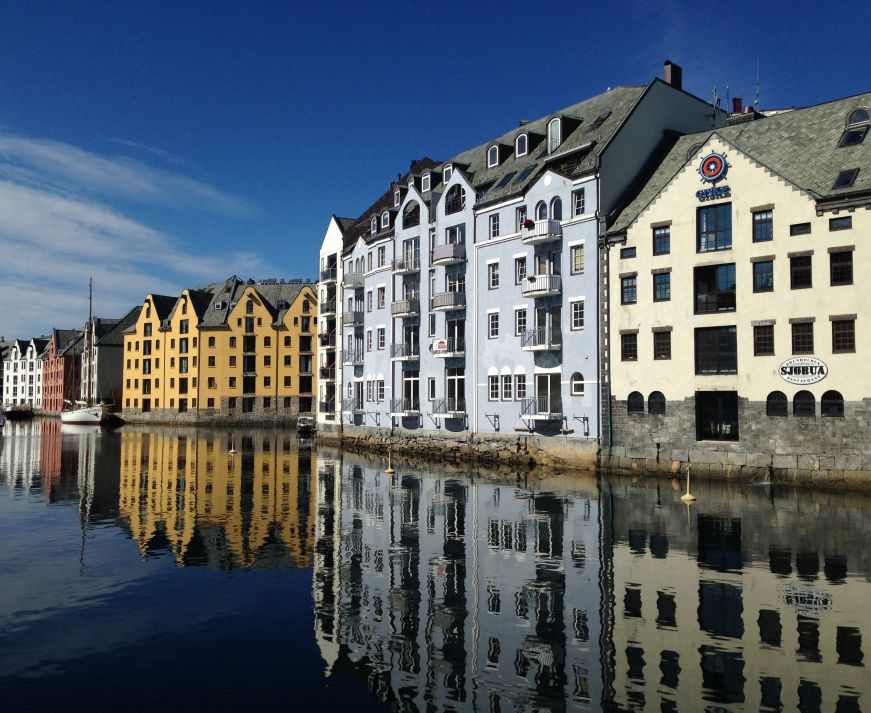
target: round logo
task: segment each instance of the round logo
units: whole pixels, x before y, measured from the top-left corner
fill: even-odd
[[[789,359],[782,363],[779,369],[780,376],[786,381],[793,384],[801,385],[814,384],[824,379],[828,373],[828,369],[826,364],[817,358],[808,356],[802,356]]]
[[[728,165],[725,156],[716,152],[712,152],[702,159],[698,171],[703,181],[713,183],[724,177],[728,169]]]

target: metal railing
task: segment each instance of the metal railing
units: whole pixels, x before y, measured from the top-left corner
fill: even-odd
[[[363,363],[363,351],[357,351],[343,350],[341,355],[343,364],[360,365]]]
[[[466,259],[466,249],[464,244],[460,243],[449,243],[449,244],[437,246],[430,251],[430,261],[432,265],[440,262],[458,262]]]
[[[536,244],[562,239],[562,231],[560,221],[545,219],[534,221],[530,227],[526,223],[521,230],[521,241],[525,244]]]
[[[395,414],[405,414],[420,413],[420,407],[419,400],[415,399],[410,399],[403,398],[399,399],[391,399],[390,413]]]
[[[437,293],[433,295],[430,301],[430,310],[449,309],[460,309],[466,307],[466,296],[465,292],[450,292]]]
[[[318,404],[318,408],[319,412],[324,414],[331,413],[335,412],[335,400],[327,400],[325,401],[320,401]]]
[[[415,343],[396,343],[391,345],[391,357],[398,359],[414,359],[419,358],[420,352],[419,344]]]
[[[433,414],[440,414],[444,415],[457,414],[466,414],[466,403],[464,398],[443,398],[433,401]]]
[[[337,278],[337,267],[331,267],[320,271],[320,282],[326,282],[335,281]]]
[[[344,274],[342,283],[345,288],[361,288],[364,282],[363,273],[361,272],[352,272]]]
[[[521,414],[525,416],[535,416],[549,420],[553,420],[562,418],[562,401],[560,397],[552,396],[538,396],[529,398],[522,402],[521,410]]]
[[[319,337],[321,346],[326,347],[335,347],[336,341],[336,336],[334,331],[329,333],[322,333],[318,335]]]
[[[536,348],[545,349],[557,349],[561,348],[561,330],[548,327],[539,327],[526,330],[521,334],[521,347],[525,349],[532,349]]]
[[[561,276],[557,274],[542,274],[538,275],[529,275],[522,281],[521,288],[523,296],[535,296],[556,295],[561,292]]]
[[[394,258],[392,262],[392,271],[395,273],[418,272],[420,268],[420,256],[417,254]]]
[[[420,303],[416,292],[411,298],[394,301],[391,305],[392,316],[415,315],[419,315],[420,311]]]
[[[352,311],[343,313],[342,320],[343,326],[355,326],[363,324],[363,311]]]
[[[320,316],[324,316],[336,313],[336,300],[328,300],[321,303],[319,307],[320,311]]]
[[[449,338],[445,340],[437,340],[434,344],[432,351],[434,356],[439,357],[449,357],[459,355],[465,353],[465,338]],[[440,342],[445,342],[445,349],[439,349],[436,345]]]
[[[329,367],[321,366],[319,369],[319,378],[326,380],[335,380],[335,375],[336,371],[335,367]]]

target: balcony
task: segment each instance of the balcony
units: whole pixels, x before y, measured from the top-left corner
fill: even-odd
[[[430,262],[432,266],[454,264],[466,261],[466,254],[465,245],[461,243],[449,243],[451,244],[442,245],[435,247],[430,253]]]
[[[335,400],[326,400],[318,402],[318,407],[319,413],[328,414],[334,413],[335,409]]]
[[[355,311],[357,310],[343,313],[342,318],[343,327],[362,326],[363,324],[364,315],[363,311]]]
[[[415,343],[400,343],[391,345],[391,359],[398,361],[415,361],[419,360],[420,354],[419,344]]]
[[[318,335],[320,340],[320,344],[322,348],[329,350],[330,349],[335,349],[336,343],[336,336],[334,331],[329,333],[325,332]]]
[[[433,415],[437,417],[446,418],[463,418],[466,414],[466,404],[464,399],[446,398],[448,399],[438,399],[432,402],[433,406]]]
[[[450,291],[450,292],[437,293],[433,295],[430,301],[430,311],[448,311],[452,310],[465,309],[466,303],[466,297],[465,292]]]
[[[336,377],[336,371],[335,367],[327,367],[323,366],[319,368],[319,378],[325,381],[334,381]]]
[[[557,351],[561,349],[561,330],[547,327],[539,327],[533,329],[525,330],[521,335],[521,347],[523,351]]]
[[[352,272],[344,274],[342,283],[345,288],[353,289],[362,288],[364,283],[363,272]]]
[[[320,316],[334,315],[336,311],[336,300],[329,300],[321,303],[319,307],[320,311]]]
[[[420,304],[418,296],[416,294],[408,299],[394,301],[391,305],[392,317],[397,318],[402,317],[419,316],[420,312]]]
[[[405,399],[391,399],[390,412],[390,416],[418,416],[420,413],[420,407],[419,400]]]
[[[394,258],[392,264],[392,270],[393,274],[410,274],[419,272],[420,268],[420,258],[418,254],[417,254]]]
[[[562,239],[562,231],[560,221],[556,220],[548,220],[527,221],[521,229],[521,242],[527,245],[536,245],[556,241]]]
[[[337,277],[337,268],[333,266],[320,271],[320,282],[325,283],[336,281]]]
[[[465,357],[465,340],[462,338],[449,338],[447,339],[440,339],[432,341],[431,349],[433,356],[442,358]]]
[[[346,365],[361,366],[363,365],[363,351],[342,351],[342,363]]]
[[[563,416],[562,402],[560,397],[552,396],[540,396],[526,399],[522,404],[521,409],[521,416],[526,419],[549,421],[557,421],[562,420]]]
[[[543,274],[539,275],[529,275],[522,281],[521,288],[524,297],[542,297],[559,296],[561,293],[561,276],[554,274]]]
[[[362,413],[364,410],[362,400],[358,400],[353,397],[342,399],[342,411],[346,413]]]

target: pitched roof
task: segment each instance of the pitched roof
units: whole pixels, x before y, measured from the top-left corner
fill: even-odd
[[[80,330],[77,330],[76,336],[65,346],[61,352],[62,356],[78,356],[82,354],[84,350],[84,332]]]
[[[161,321],[167,318],[175,305],[178,298],[171,296],[155,294],[151,294],[152,303],[155,309],[156,315]]]
[[[58,353],[63,352],[65,348],[81,334],[81,330],[71,329],[67,330],[59,329],[53,329],[51,336],[54,340],[55,348]]]
[[[136,305],[123,317],[119,319],[109,320],[102,320],[104,324],[112,323],[111,328],[106,329],[102,334],[96,337],[96,346],[123,346],[123,335],[126,330],[137,322],[142,309],[142,305]]]
[[[835,206],[853,201],[871,201],[871,138],[851,146],[839,147],[848,116],[855,108],[871,106],[870,92],[701,133],[684,136],[677,141],[615,220],[608,234],[620,233],[630,225],[696,154],[693,149],[707,143],[713,134],[782,178],[808,193],[820,204]],[[833,188],[840,171],[859,168],[854,184],[845,188]]]
[[[222,283],[216,283],[209,287],[214,288],[211,292],[212,297],[199,323],[201,327],[218,327],[226,325],[229,313],[249,286],[255,289],[272,316],[275,324],[281,323],[287,311],[297,298],[302,290],[307,286],[313,290],[317,299],[316,284],[296,279],[284,281],[270,280],[256,282],[252,280],[244,281],[234,275]]]

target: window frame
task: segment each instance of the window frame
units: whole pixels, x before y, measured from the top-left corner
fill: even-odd
[[[774,324],[758,324],[753,326],[753,342],[754,356],[775,356],[775,350]]]
[[[653,302],[665,302],[671,300],[671,294],[670,290],[671,284],[670,278],[671,272],[661,272],[652,274],[653,292]],[[664,291],[663,285],[664,282]]]
[[[585,214],[585,186],[572,191],[572,217],[578,217]]]
[[[696,253],[702,253],[716,252],[731,249],[733,244],[732,219],[732,202],[698,206],[696,214]],[[702,230],[703,221],[701,217],[709,215],[713,217],[713,229]],[[721,245],[721,234],[723,237]]]
[[[832,354],[851,353],[855,353],[856,349],[855,322],[855,318],[831,319],[832,341]]]
[[[633,273],[633,274],[620,277],[621,283],[621,289],[620,293],[621,297],[621,305],[629,305],[637,303],[637,273]]]
[[[516,136],[515,141],[515,157],[520,157],[524,156],[528,154],[528,135],[525,133],[521,133]],[[519,148],[522,140],[523,145],[523,149]]]
[[[497,339],[499,335],[499,312],[489,312],[487,316],[488,332],[488,339]]]
[[[814,353],[815,342],[814,341],[814,321],[801,321],[791,323],[791,343],[793,355],[809,355]]]
[[[570,312],[570,331],[581,331],[585,329],[585,299],[571,300],[569,304]]]
[[[664,360],[671,360],[672,356],[672,349],[671,330],[658,329],[653,331],[653,358],[655,361]]]
[[[773,268],[774,262],[773,258],[768,260],[757,260],[752,263],[753,279],[753,293],[774,292],[774,272]],[[767,271],[762,270],[767,265]],[[763,280],[767,276],[767,282]]]
[[[621,361],[638,361],[638,332],[628,332],[620,335],[621,339]]]
[[[488,290],[494,290],[499,288],[499,261],[495,262],[491,262],[487,264],[487,280]]]

